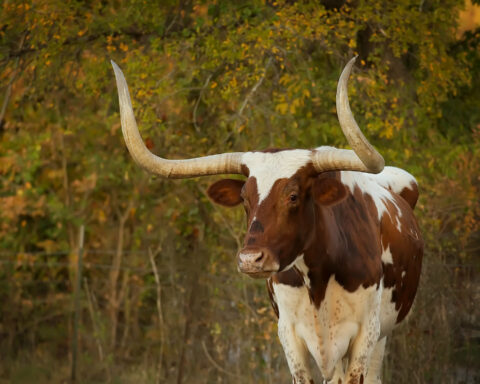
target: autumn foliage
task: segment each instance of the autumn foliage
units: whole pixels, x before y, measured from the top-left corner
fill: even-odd
[[[463,0],[207,1],[39,1],[4,1],[0,15],[0,351],[0,379],[15,382],[59,382],[69,376],[72,329],[72,295],[77,262],[79,226],[86,225],[82,295],[80,376],[87,382],[236,383],[286,383],[289,377],[264,285],[237,274],[234,259],[245,226],[243,212],[214,207],[204,192],[215,177],[175,181],[158,179],[143,172],[131,160],[122,140],[116,91],[110,59],[117,61],[129,81],[137,120],[148,148],[163,157],[177,158],[272,147],[310,148],[322,145],[347,146],[336,119],[335,102],[336,83],[342,67],[352,55],[359,55],[350,83],[350,104],[363,131],[389,164],[404,168],[416,176],[422,192],[416,211],[427,244],[419,299],[409,322],[393,336],[384,369],[385,382],[400,383],[422,382],[453,383],[479,375],[479,313],[478,309],[480,236],[480,30],[472,29],[459,33],[458,14],[464,7]]]

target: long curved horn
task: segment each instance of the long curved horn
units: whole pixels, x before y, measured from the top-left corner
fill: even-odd
[[[352,170],[373,173],[378,173],[382,171],[385,163],[383,158],[373,147],[367,140],[359,128],[351,111],[349,103],[347,86],[349,77],[356,58],[355,56],[348,63],[343,70],[338,83],[337,88],[336,102],[338,119],[342,130],[353,150],[345,150],[330,148],[323,150],[315,151],[313,155],[313,162],[315,167],[318,171],[333,170]]]
[[[115,74],[119,98],[121,121],[122,130],[125,142],[132,157],[139,165],[148,171],[166,178],[186,178],[204,175],[229,174],[243,174],[241,167],[241,158],[244,153],[226,153],[202,157],[183,160],[170,160],[159,157],[151,153],[146,147],[139,133],[134,114],[127,84],[123,73],[116,63],[111,61]]]

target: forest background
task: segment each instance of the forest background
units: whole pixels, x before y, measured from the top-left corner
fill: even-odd
[[[234,257],[244,232],[244,212],[213,206],[204,193],[216,177],[172,181],[154,178],[137,167],[129,157],[121,136],[118,101],[110,59],[116,60],[129,80],[136,116],[148,148],[163,157],[178,158],[273,147],[309,148],[322,145],[347,146],[335,116],[335,88],[341,70],[351,56],[359,55],[349,86],[351,107],[365,135],[385,157],[386,163],[406,169],[417,177],[422,195],[416,209],[426,246],[421,284],[412,316],[389,340],[383,375],[386,383],[472,383],[479,379],[480,353],[480,256],[480,35],[477,9],[461,0],[188,1],[153,2],[137,0],[67,1],[63,0],[3,1],[0,17],[0,383],[67,382],[71,376],[75,285],[81,225],[85,226],[79,318],[78,380],[82,382],[149,383],[286,383],[290,380],[264,284],[237,273]]]

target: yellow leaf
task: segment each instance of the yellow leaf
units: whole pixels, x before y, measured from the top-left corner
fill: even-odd
[[[97,214],[97,218],[100,223],[105,223],[107,220],[106,216],[104,211],[100,209]]]
[[[47,252],[54,252],[58,250],[58,243],[50,239],[46,239],[37,243],[36,245],[43,249]]]
[[[289,83],[290,79],[290,75],[289,74],[285,74],[280,78],[279,82],[280,84],[285,85]]]
[[[275,108],[277,112],[280,112],[282,114],[286,114],[288,110],[289,105],[287,104],[289,103],[279,103],[281,104],[277,104],[276,108]]]

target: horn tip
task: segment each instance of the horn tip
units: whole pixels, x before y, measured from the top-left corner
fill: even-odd
[[[353,67],[353,66],[355,62],[359,56],[360,55],[355,55],[354,57],[350,59],[345,67],[345,68],[349,68]]]
[[[119,66],[112,60],[110,60],[112,67],[116,76],[123,74],[123,73]]]

